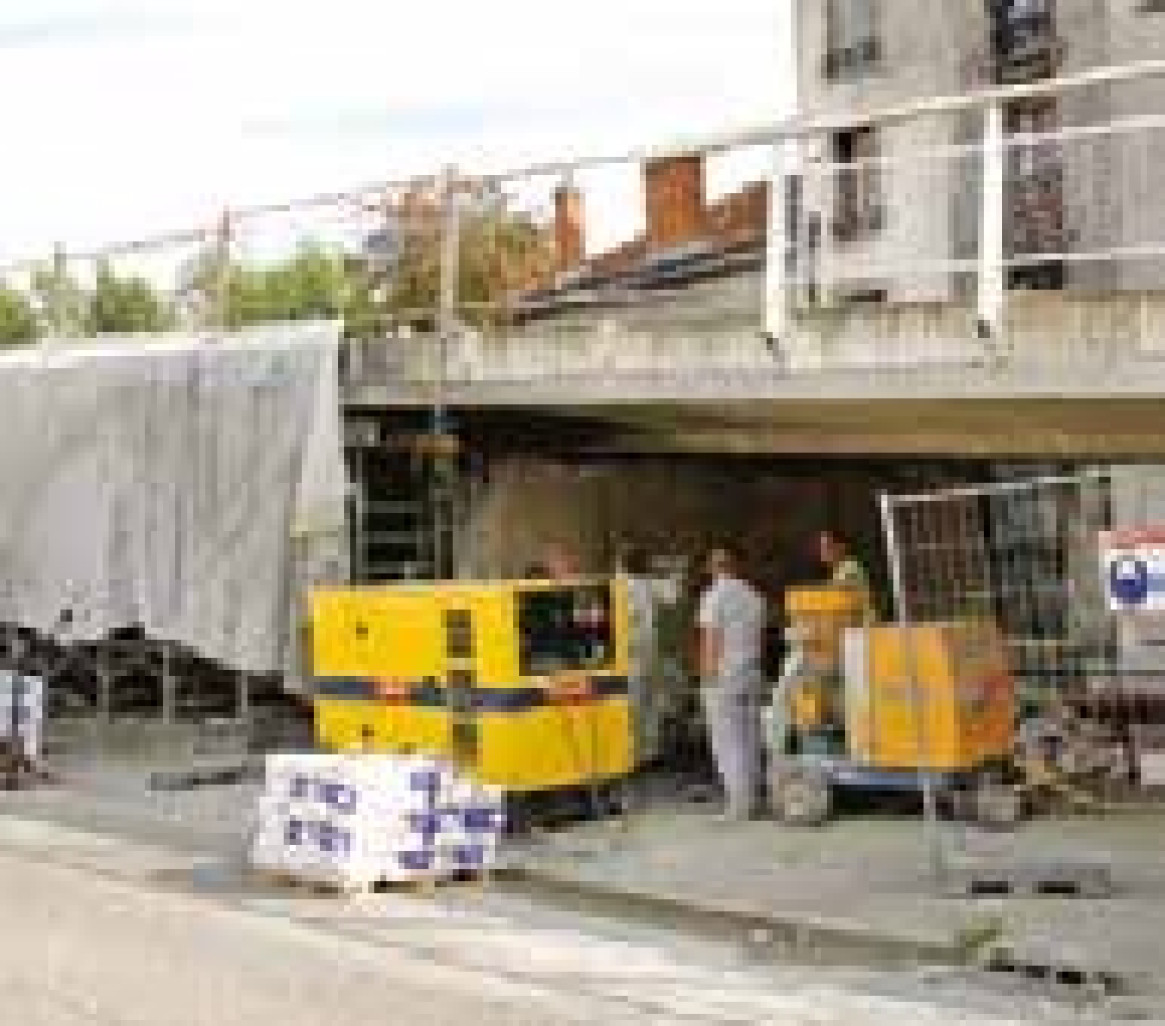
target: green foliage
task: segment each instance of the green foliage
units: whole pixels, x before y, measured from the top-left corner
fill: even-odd
[[[145,279],[136,276],[118,277],[106,264],[98,268],[94,289],[86,298],[83,335],[158,333],[172,329],[176,324],[176,317],[172,308]]]
[[[345,289],[344,269],[340,258],[314,247],[301,250],[285,263],[266,268],[249,268],[234,264],[228,269],[225,318],[227,326],[233,328],[256,324],[309,320],[333,320],[340,317]]]
[[[459,247],[458,292],[462,318],[473,325],[486,326],[505,317],[504,299],[508,295],[550,275],[554,266],[554,250],[549,235],[529,217],[494,207],[462,217]],[[403,248],[388,302],[389,309],[425,324],[430,322],[439,304],[441,285],[440,237],[435,232],[416,235],[408,240]]]
[[[22,345],[36,341],[40,335],[41,327],[35,311],[27,296],[0,283],[0,346]]]
[[[83,333],[86,324],[88,300],[84,291],[69,273],[63,261],[59,259],[44,267],[39,268],[32,274],[31,299],[36,309],[43,313],[46,333],[56,335],[77,335]]]
[[[378,281],[369,260],[306,244],[285,260],[260,267],[233,261],[225,266],[207,251],[182,275],[181,292],[194,300],[209,323],[235,329],[256,325],[311,320],[341,321],[349,338],[376,338],[395,322],[430,328],[435,322],[441,294],[441,237],[439,216],[423,231],[408,232],[388,279]],[[144,277],[119,275],[107,264],[99,265],[92,289],[81,288],[61,254],[53,262],[34,273],[28,296],[9,290],[0,290],[0,344],[32,341],[45,332],[77,337],[158,333],[175,328],[180,323],[177,308]],[[547,277],[554,267],[550,235],[530,218],[512,213],[499,203],[478,206],[462,215],[458,277],[460,317],[481,327],[505,318],[504,297]]]

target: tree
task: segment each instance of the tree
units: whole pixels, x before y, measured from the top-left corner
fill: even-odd
[[[172,305],[166,302],[149,282],[138,276],[118,277],[106,263],[98,267],[94,288],[87,297],[83,328],[86,335],[156,333],[172,329],[176,324],[176,317]]]
[[[349,338],[377,338],[393,323],[407,323],[424,330],[435,327],[441,292],[442,217],[440,204],[433,194],[417,191],[403,200],[395,218],[408,226],[386,269],[365,254],[354,257],[316,245],[305,245],[282,262],[256,268],[236,261],[224,266],[212,251],[202,255],[186,272],[182,292],[194,299],[198,308],[214,322],[232,330],[258,324],[311,320],[342,320]],[[505,299],[515,292],[549,279],[555,265],[552,235],[528,216],[514,213],[496,198],[471,203],[460,218],[458,285],[459,314],[465,321],[482,326],[499,322],[507,316]]]
[[[260,324],[308,320],[335,320],[342,317],[349,288],[348,273],[341,255],[313,245],[307,245],[283,262],[263,267],[249,267],[235,261],[223,268],[210,253],[204,256],[188,271],[184,291],[195,297],[212,321],[231,329]]]
[[[501,198],[491,197],[464,205],[459,220],[458,290],[459,316],[471,324],[486,326],[504,321],[508,315],[507,301],[513,294],[550,280],[556,265],[552,234],[527,214],[510,210]],[[440,303],[441,283],[441,221],[434,200],[410,202],[407,198],[402,204],[406,222],[414,228],[404,239],[392,279],[388,308],[398,313],[404,321],[430,328]]]
[[[8,346],[32,343],[40,337],[41,325],[32,304],[26,295],[0,283],[0,346]]]
[[[42,315],[47,333],[61,336],[78,335],[84,332],[87,316],[87,296],[69,272],[63,253],[57,252],[51,264],[36,269],[32,275],[31,296],[36,308]]]

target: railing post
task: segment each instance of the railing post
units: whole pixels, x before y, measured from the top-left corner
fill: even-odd
[[[994,102],[985,106],[982,154],[982,180],[979,239],[978,298],[978,319],[980,334],[984,339],[998,338],[1001,333],[1005,299],[1004,232],[1005,159],[1002,103]]]
[[[214,244],[211,292],[207,306],[207,327],[211,329],[227,330],[230,326],[230,299],[232,231],[233,227],[231,211],[224,210],[217,225]]]
[[[788,277],[790,244],[795,235],[794,226],[788,224],[788,193],[791,175],[794,171],[793,148],[796,142],[783,140],[776,143],[773,150],[773,162],[769,185],[764,324],[764,331],[770,346],[784,348],[784,340],[789,324],[789,299],[791,284]]]
[[[68,254],[63,244],[59,243],[54,247],[52,265],[51,291],[48,298],[50,319],[54,335],[59,340],[73,335],[74,321],[72,305],[74,300],[68,278]]]
[[[446,566],[450,561],[453,527],[448,518],[448,498],[453,469],[447,447],[449,429],[446,406],[446,397],[450,348],[460,333],[459,303],[460,285],[461,185],[456,167],[448,166],[443,174],[441,195],[442,211],[441,227],[439,303],[437,320],[438,362],[434,384],[432,432],[435,450],[432,456],[438,473],[431,485],[432,528],[433,534],[432,549],[434,578],[441,579],[446,576]]]

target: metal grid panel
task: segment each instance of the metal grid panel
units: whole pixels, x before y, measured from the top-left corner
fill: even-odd
[[[1017,737],[1014,760],[1025,776],[1025,794],[1044,797],[1040,812],[1055,815],[1104,810],[1137,792],[1137,732],[1158,716],[1165,691],[1165,662],[1148,635],[1165,634],[1165,629],[1143,619],[1135,637],[1128,620],[1110,612],[1101,574],[1102,532],[1151,526],[1165,510],[1165,490],[1159,467],[1129,467],[884,497],[883,508],[898,624],[909,625],[973,618],[991,620],[1002,634],[1016,688]],[[928,788],[927,816],[937,871],[946,872],[955,833],[938,827],[942,794]],[[915,669],[915,701],[923,691]]]

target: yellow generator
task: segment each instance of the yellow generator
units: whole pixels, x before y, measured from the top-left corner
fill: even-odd
[[[587,579],[568,582],[461,582],[318,590],[311,598],[311,622],[317,738],[323,748],[421,752],[454,757],[479,779],[514,792],[533,792],[615,781],[633,769],[632,736],[629,696],[628,606],[625,586],[616,581]]]
[[[846,586],[822,585],[789,588],[785,596],[785,610],[790,639],[800,648],[804,662],[801,681],[790,695],[789,718],[797,729],[807,731],[839,724],[841,715],[843,634],[847,629],[863,626],[868,618],[868,597],[863,590]]]
[[[828,818],[835,793],[843,791],[920,791],[928,787],[949,798],[974,797],[973,813],[985,822],[1015,815],[1014,806],[1000,801],[1000,782],[1014,772],[1015,689],[1002,638],[993,623],[971,620],[852,628],[842,631],[840,716],[790,715],[790,731],[773,759],[771,789],[777,811],[788,823],[817,824]]]
[[[966,773],[1009,759],[1014,745],[1015,691],[1000,635],[991,623],[969,620],[908,626],[884,626],[854,632],[847,638],[846,715],[849,757],[874,769]]]

